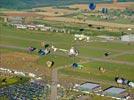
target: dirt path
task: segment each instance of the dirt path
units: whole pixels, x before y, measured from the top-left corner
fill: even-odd
[[[109,60],[110,56],[108,58],[106,57],[105,57],[101,58],[103,57],[98,58],[94,57],[88,57],[79,55],[78,58],[85,59],[85,60],[89,60],[90,62],[90,60],[95,61],[106,62],[110,63],[123,64],[133,66],[134,64],[133,62],[121,61],[119,61],[110,59]],[[4,45],[0,44],[0,47],[5,48],[9,48],[22,50],[26,50],[27,48],[20,47],[16,46]],[[130,52],[127,51],[121,53],[117,54],[116,54],[110,57],[115,57],[127,54],[128,53]],[[68,56],[62,53],[52,53],[54,54],[64,56]],[[132,54],[133,52],[134,51],[131,52]]]
[[[0,44],[0,48],[8,48],[21,50],[26,50],[27,48],[17,46],[13,46],[9,45]]]

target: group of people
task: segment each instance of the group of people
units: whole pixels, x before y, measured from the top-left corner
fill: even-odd
[[[46,95],[43,94],[46,94],[47,90],[47,86],[40,84],[35,83],[37,82],[28,82],[28,83],[13,85],[5,88],[1,88],[0,91],[0,96],[5,96],[5,95],[11,100],[30,100],[34,98],[38,100],[46,100]]]

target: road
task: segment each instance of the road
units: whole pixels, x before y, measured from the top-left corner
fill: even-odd
[[[51,90],[51,95],[50,100],[58,100],[57,97],[57,84],[58,80],[57,75],[57,68],[53,68],[55,69],[52,69],[52,76],[50,77],[52,77]]]

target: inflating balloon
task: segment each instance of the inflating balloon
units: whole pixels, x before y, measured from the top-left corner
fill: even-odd
[[[43,47],[45,46],[45,42],[43,40],[41,43],[42,48]]]
[[[47,61],[46,63],[48,67],[52,67],[54,64],[54,62],[52,61]]]
[[[84,66],[80,64],[74,63],[72,65],[73,68],[77,68],[82,69]]]
[[[47,44],[43,47],[48,48],[49,46],[49,44]]]
[[[69,51],[68,55],[71,56],[77,56],[78,54],[78,50],[76,50],[73,46]]]
[[[108,9],[106,8],[102,8],[102,11],[101,12],[105,14],[107,14],[108,13]]]
[[[34,47],[30,47],[29,46],[28,51],[32,52],[33,51],[37,49]]]

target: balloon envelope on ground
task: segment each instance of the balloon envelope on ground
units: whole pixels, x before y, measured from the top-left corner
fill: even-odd
[[[107,14],[108,13],[108,9],[106,8],[102,8],[101,12],[104,14]]]
[[[54,62],[52,61],[47,61],[46,63],[48,67],[52,67],[54,64]]]
[[[46,43],[45,48],[48,48],[49,46],[49,44],[47,44]]]
[[[29,46],[28,51],[32,52],[33,51],[37,49],[34,47],[30,47]]]
[[[80,69],[84,67],[83,65],[75,63],[73,63],[72,66],[74,68],[79,68]]]

